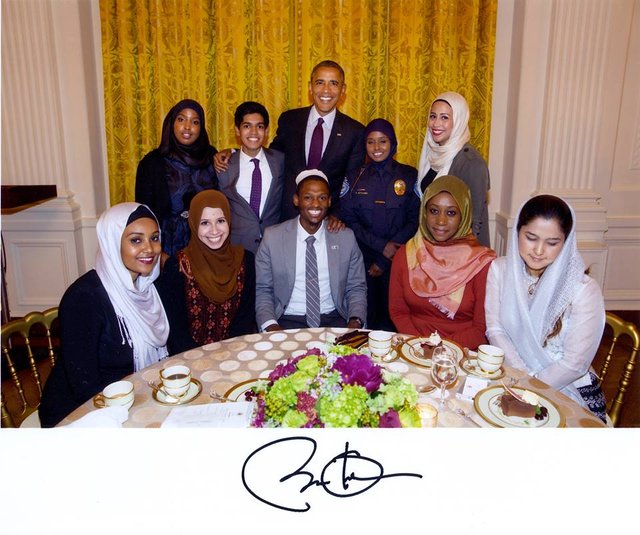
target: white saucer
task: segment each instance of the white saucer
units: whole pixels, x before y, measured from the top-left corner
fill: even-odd
[[[166,394],[160,390],[154,390],[152,396],[159,403],[165,405],[180,405],[188,403],[196,398],[202,391],[202,384],[198,379],[192,378],[186,394],[179,398],[175,398]]]
[[[460,366],[466,373],[483,378],[494,380],[498,379],[504,376],[504,370],[502,367],[495,371],[491,372],[486,372],[481,369],[476,358],[465,358],[460,361]]]

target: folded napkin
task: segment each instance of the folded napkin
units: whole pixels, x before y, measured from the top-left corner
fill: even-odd
[[[117,428],[122,427],[122,423],[128,419],[128,409],[123,406],[111,406],[92,411],[81,418],[64,427],[70,427]]]

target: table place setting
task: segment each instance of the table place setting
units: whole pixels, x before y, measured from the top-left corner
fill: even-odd
[[[202,391],[202,383],[197,379],[193,378],[189,367],[185,365],[174,365],[160,370],[160,384],[157,384],[152,381],[148,381],[148,385],[153,391],[153,398],[159,403],[165,405],[179,405],[188,403],[198,397]]]
[[[246,335],[210,344],[178,354],[124,378],[117,387],[108,384],[101,393],[82,405],[61,422],[61,426],[82,420],[90,414],[85,424],[93,426],[160,427],[168,420],[166,426],[257,427],[268,421],[267,415],[261,420],[257,410],[250,418],[248,407],[259,399],[245,399],[248,391],[257,398],[267,396],[269,377],[281,378],[282,368],[288,366],[286,375],[294,376],[275,388],[275,396],[269,406],[277,416],[272,425],[319,425],[345,427],[398,425],[422,427],[603,427],[601,421],[565,395],[539,380],[504,364],[504,351],[486,345],[473,353],[449,340],[441,339],[437,353],[444,352],[450,359],[450,366],[433,366],[434,354],[426,356],[423,344],[432,337],[419,337],[385,331],[353,330],[342,328],[310,328]],[[337,391],[347,390],[339,399],[319,403],[320,389],[305,386],[292,391],[303,393],[300,409],[284,385],[312,372],[303,361],[303,374],[296,366],[312,354],[317,355],[325,371],[316,375],[316,385],[325,384],[330,375]],[[538,404],[549,413],[542,421],[503,413],[516,406],[507,400],[503,411],[501,396],[507,392],[506,387],[513,387],[516,394],[526,391],[538,396]],[[360,393],[354,392],[349,378],[343,374],[357,374],[364,385]],[[128,418],[115,423],[107,409],[119,406]],[[330,369],[339,358],[345,366],[336,376]],[[373,391],[366,390],[369,372],[377,377]],[[318,404],[314,415],[309,397],[313,396]],[[194,409],[180,412],[170,417],[175,409]],[[328,420],[322,422],[320,412]],[[206,400],[201,392],[206,389]]]

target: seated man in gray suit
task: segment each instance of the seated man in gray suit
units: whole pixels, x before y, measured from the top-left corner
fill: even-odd
[[[323,327],[336,326],[354,328],[362,328],[367,312],[366,281],[362,255],[352,231],[346,228],[337,232],[327,232],[325,218],[331,204],[329,184],[326,174],[316,169],[302,171],[296,178],[297,189],[292,201],[299,211],[299,216],[274,226],[267,228],[256,255],[256,320],[262,331],[270,331],[290,328]]]
[[[269,115],[265,107],[257,102],[247,101],[237,107],[234,118],[236,135],[241,143],[241,149],[230,156],[228,169],[218,173],[219,187],[229,201],[231,212],[231,243],[240,245],[255,254],[266,227],[278,223],[280,219],[284,179],[284,154],[278,151],[262,147],[268,136]]]

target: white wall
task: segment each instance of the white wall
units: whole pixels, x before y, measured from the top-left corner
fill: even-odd
[[[544,192],[562,196],[573,205],[577,213],[579,246],[594,277],[602,286],[607,309],[640,310],[640,272],[636,267],[640,254],[640,0],[499,0],[490,156],[489,160],[492,182],[490,210],[493,220],[493,245],[501,255],[506,251],[508,233],[519,205],[532,195]]]
[[[499,0],[489,164],[492,182],[490,212],[494,248],[501,254],[506,250],[506,237],[518,206],[533,193],[548,192],[566,197],[577,211],[580,248],[604,292],[607,309],[640,309],[640,273],[636,266],[640,250],[640,0]],[[79,275],[92,267],[96,249],[95,222],[108,203],[98,0],[2,0],[2,184],[57,184],[59,198],[2,219],[2,231],[7,254],[10,311],[14,316],[57,305],[64,289]]]
[[[78,276],[92,267],[97,247],[95,232],[97,217],[108,205],[108,195],[100,39],[100,25],[97,1],[79,0],[2,0],[2,183],[8,185],[56,184],[59,198],[2,218],[2,233],[7,261],[7,281],[10,313],[16,316],[58,305],[63,292]]]

